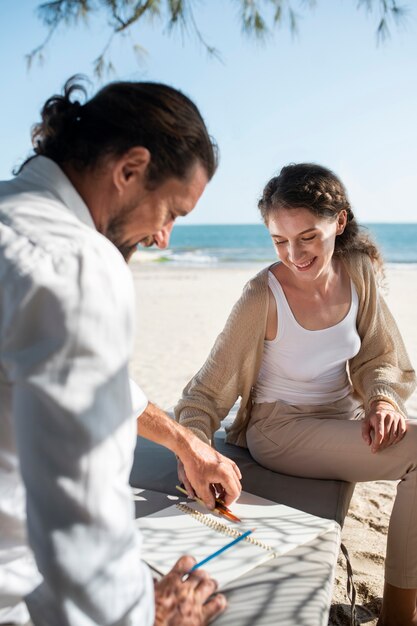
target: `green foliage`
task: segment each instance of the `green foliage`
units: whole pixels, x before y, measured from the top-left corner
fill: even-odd
[[[126,33],[131,33],[132,28],[147,19],[158,22],[169,32],[179,27],[184,35],[194,35],[210,55],[220,58],[219,51],[207,43],[195,18],[194,7],[204,0],[50,0],[39,5],[37,10],[38,16],[47,28],[47,34],[44,41],[27,55],[28,67],[34,60],[43,61],[43,51],[59,26],[75,27],[82,21],[88,23],[100,14],[107,16],[110,32],[108,42],[94,62],[94,73],[99,77],[114,70],[112,63],[108,58],[109,50],[114,37]],[[302,10],[315,8],[316,0],[228,0],[238,5],[242,30],[246,34],[262,41],[277,26],[287,21],[292,34],[297,32],[299,16],[294,7],[295,4]],[[376,10],[379,14],[376,34],[378,43],[385,40],[389,35],[391,21],[397,23],[402,22],[406,15],[406,9],[394,0],[355,0],[357,7],[372,13]],[[134,51],[142,57],[144,50],[136,42],[133,46]]]
[[[358,7],[363,6],[368,12],[372,12],[376,3],[378,5],[380,16],[376,32],[377,42],[380,43],[386,40],[390,34],[389,22],[391,20],[398,25],[400,25],[404,23],[407,13],[406,7],[398,5],[397,0],[358,0]]]

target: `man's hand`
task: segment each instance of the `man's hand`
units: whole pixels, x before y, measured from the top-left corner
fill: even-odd
[[[205,626],[226,608],[226,599],[221,593],[209,598],[216,591],[217,583],[203,570],[196,569],[184,582],[183,577],[196,562],[193,558],[186,556],[179,559],[171,571],[159,581],[155,583],[155,619],[154,626]]]
[[[407,424],[403,415],[394,409],[394,408],[389,402],[381,401],[375,401],[371,406],[367,414],[362,423],[362,436],[367,445],[371,447],[371,451],[375,453],[384,449],[391,445],[399,442],[405,435],[407,428]]]
[[[176,452],[179,458],[178,465],[178,473],[179,479],[184,485],[190,497],[199,496],[208,508],[213,509],[215,505],[215,491],[224,502],[228,506],[238,498],[241,492],[241,473],[234,461],[222,455],[209,445],[204,443],[196,436],[190,432],[187,448],[184,453]]]
[[[177,423],[154,404],[148,403],[146,410],[137,418],[137,430],[138,434],[170,449],[182,461],[180,479],[184,484],[190,496],[198,495],[211,510],[215,504],[214,489],[221,496],[227,506],[237,499],[241,491],[240,479],[241,474],[237,466],[233,461],[217,452],[210,446],[199,439],[192,431]]]

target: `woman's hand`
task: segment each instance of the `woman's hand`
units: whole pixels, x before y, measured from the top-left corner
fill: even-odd
[[[375,453],[384,449],[391,445],[399,442],[405,435],[407,428],[407,423],[403,415],[396,410],[389,402],[383,401],[374,401],[371,405],[365,418],[362,423],[362,436],[367,445],[371,447],[371,451]]]

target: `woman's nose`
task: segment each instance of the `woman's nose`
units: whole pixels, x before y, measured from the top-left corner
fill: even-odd
[[[298,245],[294,244],[293,244],[289,246],[289,257],[292,262],[296,264],[297,263],[301,261],[302,261],[303,253],[301,249]]]

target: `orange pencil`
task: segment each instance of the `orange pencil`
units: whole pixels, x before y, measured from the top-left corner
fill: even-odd
[[[221,499],[217,498],[215,499],[216,505],[212,512],[229,520],[235,522],[241,522],[241,520],[231,512]],[[176,485],[176,489],[188,497],[188,493],[182,486]],[[201,504],[206,506],[204,502],[199,498],[195,496],[195,500]]]

